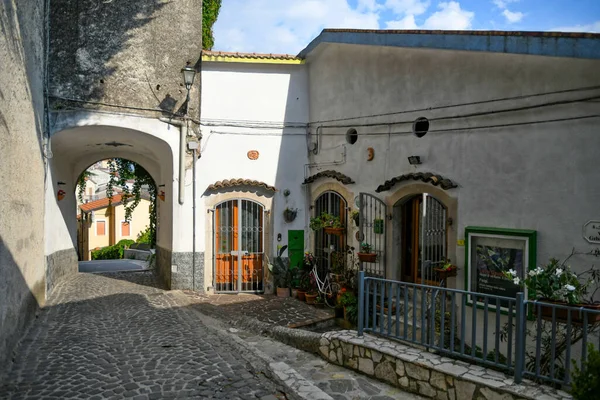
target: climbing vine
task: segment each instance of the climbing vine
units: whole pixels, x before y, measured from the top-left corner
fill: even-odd
[[[207,50],[211,50],[214,45],[214,39],[213,32],[212,28],[218,17],[221,5],[221,0],[204,0],[202,6],[203,10],[202,23],[202,41],[203,49]]]
[[[124,221],[130,222],[133,210],[138,206],[141,200],[142,189],[147,189],[150,198],[149,223],[150,246],[154,247],[156,240],[156,210],[157,189],[154,181],[150,174],[142,167],[137,163],[121,158],[108,159],[109,175],[109,180],[106,185],[106,195],[109,200],[109,207],[112,203],[112,198],[116,187],[120,189],[122,197],[121,201],[125,211]],[[90,176],[90,172],[86,170],[82,174],[78,180],[78,194],[80,202],[83,202],[83,193],[85,192],[86,178]],[[134,181],[130,188],[128,181]]]
[[[83,203],[83,196],[85,193],[86,186],[87,182],[87,179],[93,176],[95,176],[95,174],[88,170],[85,170],[80,176],[77,182],[78,193],[77,194],[80,203]]]

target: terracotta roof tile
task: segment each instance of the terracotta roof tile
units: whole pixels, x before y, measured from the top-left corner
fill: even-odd
[[[212,56],[219,57],[242,58],[256,58],[263,59],[286,60],[302,60],[295,55],[287,54],[261,53],[253,53],[233,52],[217,51],[213,51],[203,50],[202,55]]]
[[[423,173],[419,172],[420,173],[412,173],[404,174],[387,181],[376,189],[377,194],[378,193],[389,190],[397,183],[407,180],[419,180],[426,183],[429,183],[435,186],[439,185],[442,189],[446,190],[458,187],[455,183],[450,180],[439,175],[427,172]]]
[[[88,212],[108,207],[109,201],[108,197],[86,203],[81,205],[80,208],[83,212]],[[121,203],[122,196],[123,195],[120,194],[112,196],[112,204],[115,205]]]
[[[309,177],[304,180],[303,184],[311,183],[321,178],[331,178],[335,179],[344,184],[351,184],[355,183],[351,178],[339,172],[331,170],[327,170],[316,174]]]
[[[218,181],[210,185],[206,189],[206,191],[216,191],[222,189],[241,186],[249,186],[261,188],[271,191],[275,192],[277,190],[275,187],[259,181],[247,179],[243,179],[233,179]]]

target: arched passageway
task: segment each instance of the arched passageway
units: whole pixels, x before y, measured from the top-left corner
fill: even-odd
[[[177,250],[173,246],[174,225],[186,217],[181,205],[174,201],[173,193],[177,191],[177,183],[173,171],[178,159],[177,150],[179,139],[178,130],[168,124],[155,120],[144,120],[137,117],[95,116],[59,116],[52,136],[51,147],[52,155],[46,179],[46,226],[47,292],[51,292],[53,283],[63,276],[77,271],[77,221],[76,217],[77,203],[75,189],[79,175],[90,165],[101,160],[111,158],[121,158],[133,161],[143,167],[152,177],[163,200],[157,201],[157,218],[156,257],[157,271],[167,287],[170,287],[172,253]]]

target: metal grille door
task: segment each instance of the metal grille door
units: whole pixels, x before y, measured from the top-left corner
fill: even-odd
[[[263,290],[264,222],[264,208],[259,204],[249,200],[235,199],[220,204],[215,208],[214,225],[214,283],[216,292],[259,292]]]
[[[345,235],[336,235],[326,234],[323,229],[315,231],[315,256],[318,263],[319,273],[322,277],[332,266],[332,262],[331,257],[334,252],[341,252],[345,254],[346,248],[346,239]],[[341,195],[335,192],[325,192],[315,200],[315,211],[314,215],[318,216],[325,212],[339,217],[342,224],[347,227],[347,204]]]
[[[361,270],[364,270],[368,275],[385,278],[386,270],[385,266],[386,250],[386,234],[387,216],[386,212],[387,208],[384,202],[376,197],[367,193],[360,193],[359,202],[359,226],[361,243],[368,243],[371,247],[371,251],[377,254],[375,262],[361,262]]]
[[[433,197],[424,192],[420,209],[419,229],[420,245],[420,266],[417,277],[418,281],[432,284],[438,281],[437,277],[432,268],[439,267],[444,264],[446,257],[446,247],[447,211],[443,204]]]

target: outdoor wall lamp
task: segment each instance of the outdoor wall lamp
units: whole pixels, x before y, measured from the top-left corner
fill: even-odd
[[[185,85],[188,92],[191,88],[193,84],[196,72],[194,68],[190,66],[188,61],[186,67],[182,68],[181,72],[182,72]]]
[[[420,156],[410,156],[409,155],[408,160],[411,166],[412,165],[417,165],[421,164]]]

